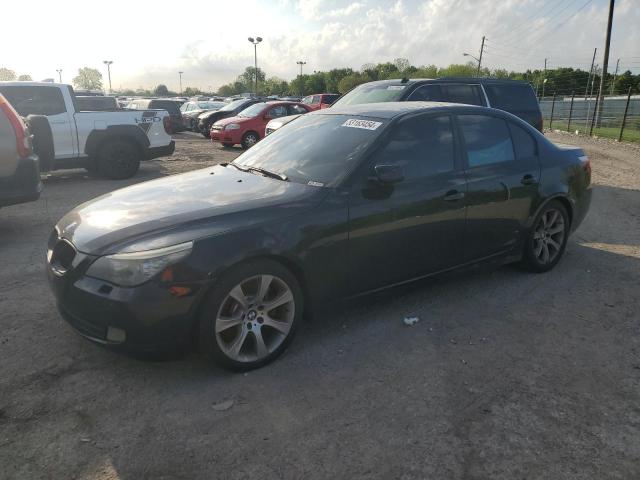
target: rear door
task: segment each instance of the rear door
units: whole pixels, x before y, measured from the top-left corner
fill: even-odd
[[[483,85],[491,107],[503,110],[513,114],[524,120],[535,128],[542,132],[542,116],[537,99],[532,87],[527,84],[492,84],[488,83]]]
[[[47,116],[53,135],[55,158],[73,158],[78,156],[74,119],[72,115],[67,110],[61,89],[56,86],[9,86],[0,87],[0,91],[14,107],[21,116],[26,116],[32,114],[43,115]]]
[[[457,121],[461,134],[466,176],[468,184],[466,197],[467,217],[465,236],[465,261],[471,261],[508,251],[517,245],[531,213],[532,205],[537,197],[540,172],[536,142],[530,134],[520,127],[499,116],[471,114],[457,116]]]
[[[459,264],[463,258],[465,213],[464,196],[466,185],[464,174],[459,164],[450,115],[423,115],[405,119],[397,124],[384,143],[356,175],[354,183],[349,194],[350,238],[349,243],[351,282],[353,293],[365,291],[414,278]],[[394,185],[381,185],[371,180],[376,165],[397,165],[402,167],[404,180]]]

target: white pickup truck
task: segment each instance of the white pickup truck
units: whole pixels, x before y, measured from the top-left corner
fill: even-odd
[[[164,110],[78,111],[74,90],[69,85],[37,82],[0,82],[0,91],[21,116],[42,115],[47,117],[53,139],[53,152],[38,152],[42,170],[82,167],[112,179],[130,178],[138,171],[140,161],[170,155],[174,152],[175,144],[170,135],[169,114]]]

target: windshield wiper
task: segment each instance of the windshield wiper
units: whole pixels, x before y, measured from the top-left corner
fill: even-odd
[[[284,181],[288,181],[288,178],[286,174],[271,171],[260,167],[247,167],[247,170],[250,171],[260,173],[266,176]]]

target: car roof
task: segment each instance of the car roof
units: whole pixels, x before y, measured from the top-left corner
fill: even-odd
[[[395,79],[379,80],[365,83],[361,85],[414,85],[418,83],[452,83],[465,82],[472,83],[495,84],[530,85],[529,83],[521,80],[505,79],[486,77],[443,77],[439,78],[428,78],[406,79]]]
[[[371,117],[390,119],[405,114],[414,112],[444,110],[448,111],[457,110],[467,110],[472,109],[482,111],[487,111],[496,112],[496,110],[485,107],[464,104],[443,102],[410,101],[408,102],[389,102],[369,103],[353,105],[335,105],[330,108],[320,110],[310,113],[310,115],[349,115]]]

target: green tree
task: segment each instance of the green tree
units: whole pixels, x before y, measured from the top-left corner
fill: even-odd
[[[262,94],[267,95],[282,95],[286,93],[289,89],[289,84],[284,80],[277,77],[271,77],[266,79],[262,86]]]
[[[364,73],[357,73],[357,72],[343,78],[339,83],[338,87],[339,93],[343,94],[352,88],[363,83],[369,82],[373,80],[368,74]]]
[[[337,93],[339,90],[338,85],[340,81],[345,77],[354,73],[351,68],[340,68],[330,70],[324,73],[326,89],[328,93]]]
[[[305,95],[317,93],[322,93],[326,91],[326,87],[324,75],[321,73],[314,73],[313,75],[309,75],[304,84],[304,89]]]
[[[0,81],[12,81],[16,79],[16,74],[14,71],[4,67],[0,67]]]
[[[186,87],[184,90],[184,95],[189,97],[192,96],[196,96],[204,94],[201,90],[196,87]]]
[[[18,77],[18,81],[32,81],[32,77],[30,75],[26,74],[23,74]]]
[[[87,67],[85,67],[78,70],[78,75],[74,77],[72,81],[73,85],[77,88],[89,90],[102,90],[102,75],[99,70]]]
[[[250,66],[245,68],[245,70],[242,74],[238,76],[237,81],[244,85],[244,92],[249,91],[254,91],[255,87],[256,75],[256,71],[255,67]],[[266,76],[264,72],[258,67],[257,72],[258,87],[261,91],[260,85],[265,81]]]
[[[163,84],[160,84],[155,87],[154,91],[154,95],[159,96],[167,96],[169,93],[167,86]]]
[[[395,58],[393,62],[397,70],[398,71],[403,73],[407,71],[411,66],[411,65],[408,59],[404,58]]]
[[[638,92],[638,76],[633,77],[635,76],[628,70],[617,77],[614,88],[614,93],[622,95],[627,93],[631,87],[632,94]]]

